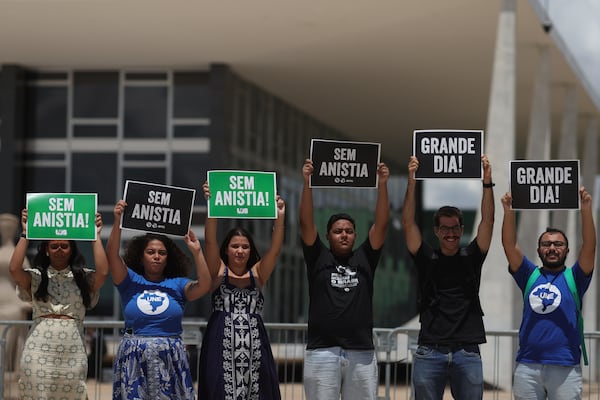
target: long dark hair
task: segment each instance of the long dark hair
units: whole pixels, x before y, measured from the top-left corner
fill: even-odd
[[[191,260],[175,243],[172,239],[164,235],[152,233],[147,234],[134,237],[130,241],[126,249],[123,259],[126,265],[140,275],[144,275],[143,258],[144,252],[147,246],[150,241],[157,240],[163,243],[167,251],[167,263],[164,272],[164,278],[184,277],[189,275],[191,268]]]
[[[83,303],[86,308],[90,308],[91,299],[90,292],[90,288],[87,283],[83,269],[85,265],[85,259],[79,250],[75,241],[69,239],[71,254],[69,260],[69,264],[74,276],[75,282],[81,293]],[[50,241],[41,241],[37,247],[37,253],[34,257],[33,262],[33,266],[41,272],[41,281],[39,286],[34,295],[37,300],[48,301],[48,283],[49,281],[47,271],[50,264],[50,259],[48,255],[48,246]]]
[[[226,235],[220,247],[220,256],[226,266],[228,266],[228,260],[227,249],[231,241],[234,236],[241,236],[246,237],[249,243],[250,247],[250,253],[249,258],[247,264],[247,269],[251,269],[261,258],[256,246],[250,233],[245,229],[241,227],[237,227],[230,230]]]

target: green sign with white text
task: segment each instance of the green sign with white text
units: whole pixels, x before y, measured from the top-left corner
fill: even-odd
[[[97,207],[97,194],[49,193],[27,193],[27,239],[54,240],[96,240],[96,233],[95,218]]]
[[[212,218],[235,218],[258,219],[273,219],[277,218],[276,189],[276,174],[272,172],[221,170],[219,171],[208,171],[207,178],[210,189],[211,196],[208,200],[208,216]]]

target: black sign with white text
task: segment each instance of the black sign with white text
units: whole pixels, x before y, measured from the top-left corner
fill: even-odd
[[[479,130],[415,130],[413,141],[413,154],[419,161],[419,166],[415,175],[415,179],[440,178],[464,178],[473,179],[482,177],[481,160],[483,145],[483,131]]]
[[[122,216],[121,227],[135,230],[180,236],[186,235],[190,227],[195,194],[195,190],[191,189],[133,181],[126,181],[124,195],[127,205]]]
[[[377,187],[377,168],[380,158],[380,144],[363,142],[338,141],[318,139],[311,139],[310,157],[313,162],[314,171],[310,179],[310,187],[341,187],[372,188]]]
[[[579,184],[579,160],[568,160],[536,161],[524,160],[522,161],[510,161],[510,189],[512,197],[512,209],[580,209]]]

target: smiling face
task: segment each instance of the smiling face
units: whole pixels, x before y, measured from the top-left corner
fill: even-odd
[[[460,240],[463,232],[463,228],[458,217],[440,216],[439,219],[439,226],[434,227],[434,234],[438,237],[442,254],[447,255],[454,255],[460,249]]]
[[[162,241],[154,239],[149,241],[146,246],[143,253],[142,262],[144,269],[144,276],[151,281],[159,281],[163,279],[164,275],[164,270],[167,264],[167,259],[168,255],[166,247]]]
[[[332,253],[337,256],[347,256],[351,254],[355,242],[356,236],[354,225],[351,221],[344,219],[339,219],[333,223],[327,235],[327,239],[329,243]]]
[[[564,267],[566,258],[568,254],[569,250],[566,239],[561,232],[546,232],[541,237],[539,241],[538,251],[538,255],[544,267],[551,269],[558,269]]]
[[[70,259],[72,252],[71,246],[69,241],[65,240],[49,240],[46,250],[50,261],[50,265],[57,270],[61,270],[65,268],[69,265]]]

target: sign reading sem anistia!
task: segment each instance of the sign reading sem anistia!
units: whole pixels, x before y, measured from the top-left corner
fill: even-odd
[[[121,227],[140,231],[183,236],[187,234],[190,227],[195,194],[195,190],[191,189],[129,180],[125,183],[124,199],[127,204],[121,219]]]
[[[95,218],[97,206],[97,194],[55,193],[28,193],[26,197],[26,206],[28,211],[27,226],[27,239],[53,240],[96,240],[96,233]]]
[[[377,168],[380,158],[380,144],[376,143],[343,141],[338,141],[319,139],[311,139],[310,158],[313,162],[314,169],[309,182],[310,187],[326,187],[335,188],[340,187],[373,188],[378,186]]]
[[[580,209],[579,184],[579,160],[544,160],[540,161],[524,160],[522,161],[510,161],[510,190],[512,197],[512,209]]]
[[[481,160],[483,145],[483,130],[415,130],[413,140],[413,154],[419,161],[419,166],[415,175],[415,179],[440,178],[464,178],[473,179],[482,177]]]
[[[275,219],[277,215],[276,192],[276,174],[272,172],[242,171],[235,170],[216,170],[207,172],[207,179],[210,189],[211,196],[208,200],[208,216],[218,218]]]

